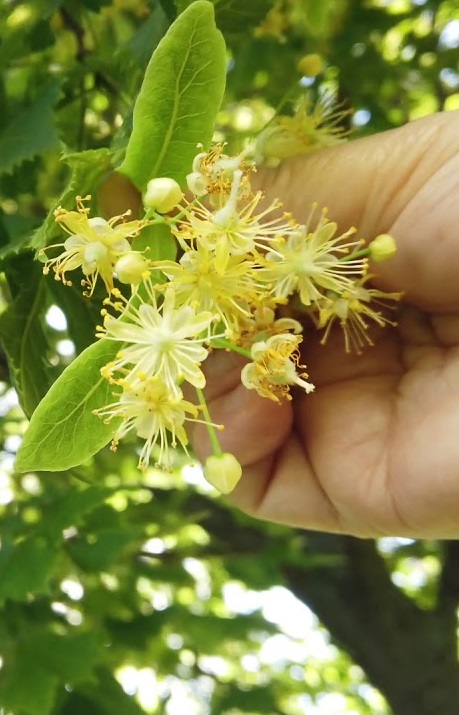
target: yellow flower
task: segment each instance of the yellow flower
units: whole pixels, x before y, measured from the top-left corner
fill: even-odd
[[[116,216],[107,221],[99,216],[89,218],[89,208],[83,204],[92,197],[88,196],[84,199],[77,197],[77,211],[68,211],[59,206],[54,213],[56,220],[70,235],[65,241],[43,249],[42,254],[46,256],[46,252],[54,248],[64,248],[64,252],[55,258],[47,260],[43,270],[46,275],[52,267],[56,280],[60,280],[66,285],[73,285],[66,277],[66,272],[81,268],[85,276],[82,283],[88,290],[85,295],[92,296],[99,274],[109,294],[113,289],[113,277],[115,265],[120,258],[132,252],[131,245],[127,239],[138,235],[147,222],[143,221],[125,221],[127,214]]]
[[[170,287],[175,293],[177,305],[188,305],[195,309],[208,311],[217,316],[224,324],[228,337],[239,333],[241,323],[250,318],[252,306],[264,296],[263,286],[257,283],[252,261],[248,260],[241,256],[230,256],[224,273],[220,274],[215,271],[215,255],[204,247],[198,246],[196,250],[187,250],[178,263],[171,261],[160,261],[155,265],[171,280]]]
[[[132,301],[127,304],[121,316],[117,318],[110,315],[105,316],[103,333],[99,336],[106,339],[118,341],[124,344],[115,360],[103,369],[104,376],[110,378],[116,372],[127,372],[131,377],[154,376],[164,383],[169,393],[178,394],[181,381],[186,380],[196,387],[201,389],[205,384],[205,377],[200,368],[201,362],[207,357],[208,351],[202,344],[208,339],[208,330],[215,317],[212,313],[205,311],[196,312],[190,305],[175,308],[175,293],[171,290],[166,291],[163,303],[159,308],[154,288],[148,281],[144,285],[149,302],[145,302],[138,294],[136,302]]]
[[[252,167],[246,163],[245,158],[252,148],[248,147],[236,156],[231,157],[223,153],[223,144],[217,144],[208,152],[201,152],[197,154],[194,160],[191,173],[187,175],[187,184],[191,192],[197,196],[209,195],[211,201],[219,203],[224,200],[231,190],[235,171],[239,170],[243,173],[239,188],[240,197],[246,196],[250,190],[250,183],[249,178]]]
[[[244,366],[241,373],[242,384],[248,389],[255,389],[258,394],[279,403],[281,398],[290,399],[289,390],[291,385],[296,385],[302,388],[307,394],[314,390],[314,385],[306,381],[307,373],[297,373],[297,367],[304,367],[299,364],[300,357],[298,347],[302,340],[301,336],[287,333],[272,336],[265,341],[261,341],[254,344],[251,349],[251,354],[253,361]]]
[[[115,450],[120,440],[132,431],[146,441],[140,453],[139,468],[144,470],[148,467],[152,451],[158,446],[159,450],[157,465],[167,468],[172,466],[173,460],[170,448],[175,448],[180,444],[185,451],[188,441],[184,426],[185,421],[198,417],[198,407],[183,399],[182,393],[178,390],[171,394],[165,384],[154,376],[132,381],[123,378],[115,383],[124,389],[117,401],[93,412],[107,423],[114,419],[121,418],[122,422],[116,431],[111,448]]]
[[[55,248],[63,248],[64,252],[55,258],[47,260],[43,270],[46,275],[52,267],[56,280],[60,280],[66,285],[73,284],[66,277],[66,272],[81,268],[85,277],[81,283],[88,289],[86,295],[92,295],[99,275],[102,279],[109,294],[113,288],[114,268],[120,258],[132,252],[130,243],[127,239],[138,235],[147,222],[138,220],[128,222],[124,220],[128,214],[114,217],[107,221],[100,217],[89,218],[89,209],[83,203],[91,198],[89,196],[84,199],[77,197],[77,211],[69,211],[60,207],[54,213],[56,220],[70,236],[63,243],[49,246],[41,251],[46,257],[46,252]]]
[[[327,328],[321,342],[325,344],[333,324],[338,320],[343,330],[346,352],[354,351],[360,353],[362,348],[366,345],[373,345],[373,341],[368,333],[371,322],[382,328],[388,325],[396,325],[380,311],[374,309],[368,304],[372,301],[386,308],[395,308],[389,301],[398,301],[402,297],[402,293],[388,293],[372,288],[367,288],[363,285],[370,277],[366,277],[361,281],[350,286],[340,294],[330,293],[319,306],[318,328]]]
[[[349,287],[354,279],[363,275],[367,266],[367,258],[359,258],[342,261],[339,256],[348,256],[352,249],[356,249],[361,245],[361,241],[350,241],[346,240],[356,231],[352,228],[340,235],[336,236],[337,224],[328,220],[323,211],[315,229],[311,232],[309,228],[314,209],[307,224],[291,231],[285,240],[281,239],[270,246],[267,252],[265,265],[260,271],[260,277],[272,284],[274,296],[285,301],[293,293],[298,291],[302,303],[307,307],[319,300],[328,289],[339,293]]]
[[[221,276],[225,273],[230,256],[241,256],[258,250],[264,250],[267,243],[291,230],[296,224],[288,215],[266,218],[269,214],[279,210],[280,202],[274,202],[257,214],[256,210],[263,198],[262,191],[252,195],[239,207],[239,191],[243,176],[242,171],[235,170],[230,195],[221,208],[213,212],[201,203],[188,208],[184,220],[173,231],[179,241],[189,241],[215,253],[215,269]]]
[[[342,143],[348,136],[349,130],[343,126],[343,120],[351,113],[335,103],[334,97],[330,93],[322,95],[315,105],[308,97],[303,98],[293,116],[279,115],[273,118],[258,137],[255,150],[256,163],[264,163],[270,166],[278,166],[282,160],[293,156],[305,154],[317,149]]]
[[[256,308],[248,320],[240,322],[240,336],[237,342],[243,348],[249,348],[256,342],[264,341],[272,336],[291,331],[295,334],[300,334],[303,329],[301,323],[293,318],[287,317],[276,318],[274,309],[266,303]]]

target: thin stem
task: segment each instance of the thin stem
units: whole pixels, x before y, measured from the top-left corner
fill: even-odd
[[[240,354],[249,359],[251,359],[251,355],[249,351],[245,349],[234,345],[228,340],[224,338],[219,338],[211,341],[211,345],[216,348],[230,350],[239,354]]]
[[[190,202],[188,207],[180,212],[171,216],[159,214],[155,209],[148,209],[145,214],[144,219],[150,221],[151,225],[157,224],[174,225],[180,221],[187,214],[189,207],[193,206],[199,202],[199,199],[197,197],[191,202]]]
[[[179,213],[169,217],[168,216],[167,223],[171,223],[175,224],[188,214],[188,212],[190,207],[192,207],[196,205],[200,202],[200,198],[199,197],[195,197],[191,202],[189,202],[188,206]]]
[[[144,216],[144,220],[149,221],[150,225],[163,224],[168,224],[168,221],[162,215],[157,213],[154,209],[148,209]]]
[[[348,255],[339,258],[340,263],[341,262],[346,262],[368,256],[370,255],[370,248],[368,247],[357,251],[356,251]]]
[[[205,422],[213,449],[215,455],[220,456],[224,453],[220,446],[215,426],[212,422],[211,418],[204,395],[201,389],[196,388],[197,393],[200,406],[201,406],[205,418]]]

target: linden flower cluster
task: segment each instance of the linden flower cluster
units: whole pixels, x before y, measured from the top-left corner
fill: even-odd
[[[392,237],[383,234],[366,246],[355,236],[355,228],[340,234],[335,223],[314,207],[305,225],[297,222],[293,216],[282,211],[280,201],[266,202],[262,192],[251,190],[252,167],[245,152],[230,158],[220,145],[197,155],[187,181],[193,200],[186,199],[177,183],[168,177],[150,180],[144,198],[145,218],[129,222],[126,215],[112,219],[91,218],[82,198],[78,200],[78,211],[56,210],[56,219],[70,235],[62,245],[63,253],[45,263],[45,272],[52,268],[57,279],[69,284],[65,273],[80,267],[84,275],[83,284],[90,295],[99,275],[108,292],[97,337],[120,344],[115,359],[100,372],[114,386],[114,401],[95,411],[105,421],[115,420],[113,449],[130,431],[144,440],[138,466],[144,470],[152,459],[165,468],[173,467],[175,446],[188,450],[187,425],[197,421],[206,424],[214,452],[204,465],[206,478],[223,493],[231,492],[242,474],[237,458],[221,450],[217,433],[223,426],[214,424],[203,394],[206,380],[202,365],[214,349],[232,350],[247,358],[240,377],[245,387],[274,402],[292,399],[291,389],[311,393],[314,389],[300,355],[304,321],[323,331],[322,342],[326,341],[334,325],[342,326],[345,350],[359,351],[372,341],[367,331],[372,324],[382,327],[391,321],[377,308],[401,297],[397,294],[386,294],[368,286],[368,257],[378,260],[389,258],[396,252]],[[162,260],[133,251],[130,241],[148,224],[167,223],[177,241],[178,260]],[[292,302],[305,319],[300,322],[284,312]],[[115,286],[115,279],[132,284],[129,295]],[[155,283],[159,271],[165,279]]]

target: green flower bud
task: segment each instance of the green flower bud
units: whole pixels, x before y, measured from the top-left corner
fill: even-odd
[[[159,213],[164,214],[169,212],[176,207],[183,197],[182,191],[178,183],[173,179],[166,177],[158,177],[150,180],[147,185],[146,191],[143,198],[144,206],[147,208],[153,209]]]
[[[114,267],[114,271],[121,283],[133,285],[137,285],[144,280],[149,271],[149,263],[139,252],[129,252],[119,258]]]
[[[315,53],[311,53],[304,56],[298,61],[297,66],[298,71],[304,75],[304,76],[311,77],[317,76],[323,72],[325,68],[325,64],[324,60],[320,54]]]
[[[230,453],[224,453],[220,455],[213,455],[207,458],[204,469],[204,476],[208,482],[222,493],[227,494],[231,493],[239,481],[242,475],[242,467],[236,458]]]
[[[376,262],[382,262],[391,258],[394,256],[397,250],[396,244],[394,238],[389,234],[379,234],[369,245],[369,255],[372,260]]]

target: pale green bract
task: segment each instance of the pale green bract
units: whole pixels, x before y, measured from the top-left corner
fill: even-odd
[[[182,13],[173,24],[154,52],[146,71],[143,83],[134,108],[133,129],[127,148],[125,159],[119,168],[142,192],[151,178],[166,176],[174,179],[183,185],[186,175],[190,170],[199,142],[206,146],[212,138],[215,121],[224,93],[226,72],[226,51],[223,37],[215,25],[213,4],[207,0],[197,0]]]

